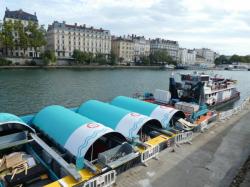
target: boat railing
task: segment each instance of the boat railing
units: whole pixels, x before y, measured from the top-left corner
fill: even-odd
[[[246,108],[246,107],[250,102],[250,97],[249,97],[245,99],[244,100],[239,106],[238,106],[232,109],[222,112],[219,113],[219,120],[222,121],[226,120],[232,117],[232,116],[237,114]]]

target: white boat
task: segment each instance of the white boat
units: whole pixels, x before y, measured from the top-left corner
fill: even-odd
[[[223,77],[213,76],[208,75],[203,73],[198,74],[197,72],[193,74],[181,74],[181,82],[176,82],[172,76],[170,79],[170,91],[173,99],[178,99],[182,101],[201,103],[205,103],[210,107],[215,107],[226,104],[239,98],[241,93],[236,89],[236,80],[228,79]]]

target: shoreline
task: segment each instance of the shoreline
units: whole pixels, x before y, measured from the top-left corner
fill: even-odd
[[[161,66],[96,66],[92,65],[76,66],[77,65],[69,66],[62,65],[48,66],[23,66],[19,65],[21,66],[0,66],[0,69],[165,69]]]
[[[0,66],[0,70],[3,69],[144,69],[161,70],[159,69],[171,71],[182,70],[200,70],[204,71],[209,70],[222,70],[220,69],[215,68],[199,69],[200,68],[194,69],[169,69],[165,68],[162,66],[119,66],[121,65],[113,66],[105,66],[87,65],[71,65],[73,66],[67,65],[61,65],[43,66],[35,66],[17,65],[13,65],[9,66]]]

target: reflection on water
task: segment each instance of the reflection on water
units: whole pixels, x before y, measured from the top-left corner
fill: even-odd
[[[168,90],[168,82],[172,72],[171,71],[157,70],[141,70],[135,69],[113,70],[85,70],[63,69],[38,69],[26,70],[0,70],[0,112],[7,112],[14,113],[18,115],[28,113],[39,111],[44,106],[56,104],[71,107],[78,106],[83,102],[90,99],[96,99],[105,101],[109,101],[116,96],[121,95],[130,96],[137,92],[142,93],[146,91],[152,92],[157,88]],[[238,90],[241,91],[241,100],[236,102],[237,105],[240,102],[246,97],[250,95],[250,87],[249,83],[250,77],[250,72],[244,71],[208,71],[207,73],[219,74],[238,80]],[[188,71],[175,71],[175,74],[190,72]],[[227,109],[234,106],[235,105],[228,105]]]

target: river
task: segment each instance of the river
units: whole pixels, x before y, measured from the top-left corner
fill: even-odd
[[[137,92],[142,93],[146,91],[152,92],[157,88],[168,90],[168,82],[172,72],[163,70],[121,69],[94,69],[92,70],[74,69],[3,69],[0,72],[0,112],[8,112],[18,115],[36,112],[45,106],[56,104],[71,107],[79,106],[82,103],[90,99],[96,99],[104,101],[108,101],[115,97],[115,96],[122,95],[130,96]],[[238,90],[241,91],[241,100],[235,103],[235,105],[242,101],[246,97],[250,95],[250,72],[246,71],[208,71],[207,73],[219,74],[231,78],[238,80]],[[190,71],[174,71],[175,74],[186,72],[187,73]]]

